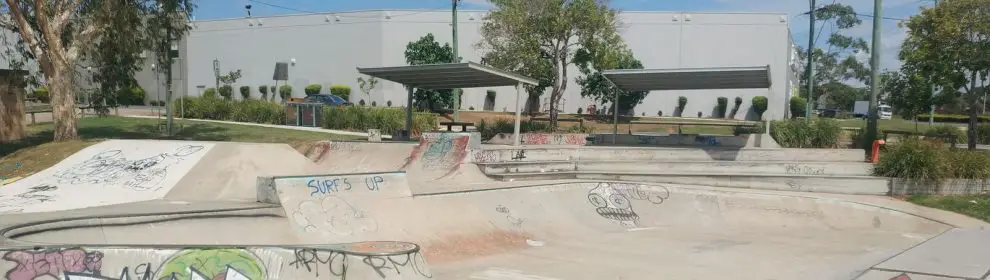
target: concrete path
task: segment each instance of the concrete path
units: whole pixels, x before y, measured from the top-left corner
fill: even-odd
[[[492,155],[468,133],[426,134],[420,143],[323,142],[300,154],[283,144],[114,140],[91,146],[48,170],[0,188],[0,241],[4,246],[0,270],[13,280],[46,275],[88,279],[164,278],[174,271],[179,279],[443,279],[519,280],[524,279],[752,279],[896,279],[887,272],[903,272],[914,280],[939,274],[968,279],[984,268],[982,255],[953,255],[948,252],[975,251],[990,245],[990,238],[979,230],[989,224],[953,213],[921,207],[889,197],[725,188],[691,185],[587,180],[493,181],[475,164]],[[775,157],[795,158],[795,151],[781,150],[771,153],[738,152],[737,157],[757,157],[773,164]],[[603,158],[616,156],[617,147],[583,150],[583,157]],[[38,260],[85,260],[42,269],[27,269]],[[930,266],[913,265],[924,258],[938,259]],[[552,150],[542,146],[539,155],[552,156]],[[209,249],[188,244],[210,244]]]

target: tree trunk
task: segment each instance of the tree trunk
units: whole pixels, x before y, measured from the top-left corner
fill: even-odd
[[[51,99],[52,110],[54,125],[54,141],[64,141],[78,139],[76,112],[74,94],[72,87],[72,70],[69,65],[58,63],[52,63],[54,72],[48,83]]]
[[[25,136],[24,125],[25,112],[23,75],[9,73],[12,76],[0,77],[0,108],[0,143],[21,140]]]

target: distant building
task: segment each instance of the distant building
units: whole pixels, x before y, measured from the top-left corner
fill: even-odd
[[[406,92],[401,85],[383,81],[368,95],[358,88],[356,67],[400,66],[406,64],[403,53],[407,44],[431,32],[441,42],[451,42],[450,12],[414,10],[388,10],[193,21],[191,33],[178,45],[180,56],[174,67],[175,94],[200,95],[204,88],[215,87],[214,60],[218,60],[221,73],[240,69],[244,75],[235,86],[248,85],[256,96],[258,85],[274,85],[272,78],[275,62],[290,62],[288,83],[293,86],[295,97],[304,96],[303,89],[308,84],[323,84],[326,92],[332,83],[352,86],[351,102],[358,103],[363,100],[368,104],[405,106]],[[750,110],[752,96],[767,95],[770,102],[765,118],[780,119],[787,115],[788,98],[797,88],[796,48],[792,42],[786,14],[644,12],[623,12],[621,31],[628,45],[647,68],[693,68],[749,66],[770,66],[773,86],[769,89],[673,91],[653,91],[635,110],[637,116],[656,116],[660,110],[665,117],[673,114],[678,95],[689,98],[683,117],[695,117],[699,111],[706,117],[712,115],[718,97],[728,97],[730,111],[736,96],[744,99],[736,119],[755,119]],[[515,93],[513,88],[477,88],[465,90],[461,109],[512,111]],[[487,11],[461,11],[459,15],[459,53],[465,60],[478,62],[482,54],[473,46],[481,39],[478,30]],[[570,81],[562,101],[563,112],[572,113],[593,103],[580,97],[580,88],[574,81],[581,74],[574,68],[569,70]],[[149,69],[138,75],[138,80],[146,90],[148,100],[164,99],[164,86],[156,86],[155,76]],[[486,100],[486,90],[496,90],[495,100]],[[547,110],[548,93],[543,96],[542,110]],[[164,85],[164,76],[157,80]]]

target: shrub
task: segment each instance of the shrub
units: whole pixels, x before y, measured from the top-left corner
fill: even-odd
[[[315,95],[319,94],[322,89],[322,85],[318,84],[309,84],[311,85],[307,85],[304,89],[304,91],[307,96],[311,95]]]
[[[794,118],[801,117],[806,115],[806,111],[807,103],[804,98],[797,96],[793,96],[790,100],[789,109],[790,109],[791,117]]]
[[[132,87],[119,90],[117,93],[118,94],[117,99],[118,104],[126,106],[131,105],[145,105],[145,91],[139,86],[136,85]]]
[[[481,135],[482,139],[486,141],[492,139],[496,134],[503,133],[510,134],[514,133],[514,120],[507,118],[497,118],[493,120],[483,119],[476,123],[476,128]],[[520,121],[520,133],[539,132],[550,132],[549,123],[541,121]],[[589,133],[593,132],[593,127],[571,126],[568,127],[563,127],[558,132],[571,133]]]
[[[250,99],[250,87],[248,86],[241,86],[239,89],[239,91],[241,95],[243,100],[247,100]]]
[[[219,89],[219,94],[225,99],[231,99],[232,97],[233,90],[232,86],[228,85],[222,85]]]
[[[700,110],[697,114],[697,116],[698,118],[702,118],[703,114]]]
[[[756,113],[761,121],[763,117],[763,113],[767,110],[768,106],[768,101],[767,97],[763,96],[756,96],[752,98],[752,107],[755,113]]]
[[[935,114],[933,118],[935,122],[963,123],[968,123],[969,119],[968,115],[961,115],[939,114]],[[922,122],[926,122],[929,120],[930,114],[922,114],[917,116],[916,120]],[[978,122],[990,122],[990,115],[982,115],[978,116]]]
[[[185,114],[181,117],[188,118],[218,120],[244,122],[270,124],[285,124],[285,106],[280,104],[267,102],[260,100],[249,100],[239,101],[214,98],[208,98],[188,97],[181,100],[176,100],[175,103],[184,102],[185,110]],[[178,107],[179,103],[174,106]]]
[[[742,98],[737,96],[734,100],[734,106],[730,113],[729,118],[733,118],[734,119],[740,107],[743,102],[743,100]]]
[[[938,125],[930,128],[923,134],[926,136],[951,136],[955,138],[958,143],[967,143],[968,138],[966,133],[957,127],[952,125]]]
[[[345,100],[350,100],[349,97],[351,92],[351,88],[349,86],[345,85],[341,85],[337,84],[339,85],[332,85],[330,89],[330,93],[337,96],[342,98]]]
[[[34,98],[38,100],[38,102],[45,103],[50,103],[51,99],[50,98],[50,93],[46,87],[38,87],[40,88],[36,88],[31,94],[30,97]]]
[[[392,105],[392,101],[388,100],[386,104],[388,106],[386,107],[391,107]]]
[[[663,114],[662,110],[658,110],[657,115],[658,117],[662,117],[663,115]]]
[[[678,99],[678,104],[676,109],[678,118],[679,117],[682,116],[688,100],[687,99],[687,98],[683,96],[679,96]]]
[[[217,98],[218,96],[215,88],[207,88],[203,93],[203,97],[206,98]]]
[[[282,85],[279,89],[279,94],[280,98],[284,101],[287,101],[292,95],[293,89],[291,85]]]
[[[990,144],[990,124],[981,124],[976,127],[976,135],[977,143],[987,145],[985,144]]]
[[[372,107],[376,107],[377,105],[376,101],[372,101],[371,105]],[[470,110],[473,110],[473,106],[471,107],[472,109]]]
[[[362,98],[359,102],[359,105],[364,106],[365,104],[365,102]]]
[[[576,113],[579,115],[581,115],[583,112],[583,108],[580,107],[578,108]]]
[[[370,128],[380,129],[383,134],[390,134],[394,132],[405,128],[405,111],[398,108],[376,108],[353,106],[326,106],[323,111],[323,124],[324,128],[333,129],[365,131]],[[415,112],[413,118],[413,134],[419,134],[423,132],[435,129],[437,122],[437,116],[431,113]]]
[[[990,178],[990,154],[983,150],[970,150],[950,148],[945,145],[928,141],[923,141],[915,137],[909,137],[898,143],[886,146],[880,157],[880,161],[874,166],[874,175],[889,177],[915,179],[925,181],[935,181],[950,178],[973,179],[983,179]]]
[[[842,131],[838,122],[832,119],[795,120],[790,120],[772,121],[770,132],[773,138],[784,148],[835,148]]]
[[[259,92],[262,100],[267,100],[268,94],[268,87],[266,86],[259,86],[258,89]]]
[[[475,109],[472,104],[470,107],[469,105],[469,110],[472,111],[476,110]],[[372,106],[374,106],[374,102],[373,101]]]
[[[718,118],[725,118],[728,104],[728,99],[725,97],[718,97],[717,100],[716,113]]]

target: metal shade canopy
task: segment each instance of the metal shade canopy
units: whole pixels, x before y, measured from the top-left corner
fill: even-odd
[[[640,69],[608,70],[602,71],[603,75],[617,87],[626,91],[679,90],[741,89],[752,88],[761,88],[765,89],[771,86],[770,70],[769,66],[750,67],[691,68],[673,69]]]
[[[406,132],[412,131],[413,92],[416,88],[433,90],[465,88],[515,86],[516,92],[514,139],[514,145],[520,145],[520,133],[521,105],[523,98],[523,84],[535,85],[539,83],[535,79],[472,62],[459,63],[439,64],[388,67],[368,68],[357,68],[358,72],[369,76],[402,84],[407,87],[406,126]]]
[[[443,89],[509,86],[515,86],[521,83],[534,85],[538,83],[535,79],[472,62],[464,63],[436,64],[389,67],[367,68],[357,68],[359,73],[417,88],[438,90]]]

